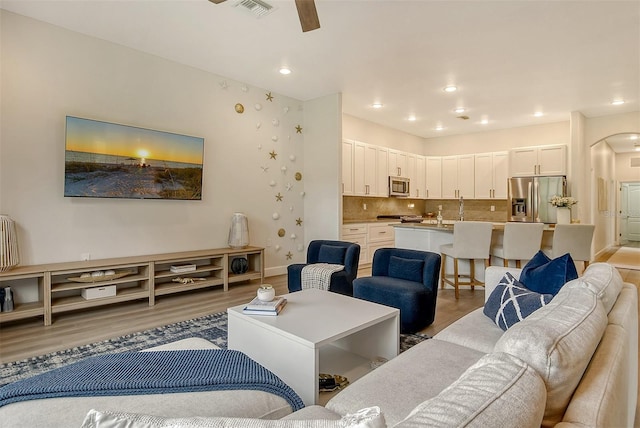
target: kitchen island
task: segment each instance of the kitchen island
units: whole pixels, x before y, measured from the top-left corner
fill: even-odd
[[[454,224],[450,222],[441,226],[431,223],[423,222],[421,223],[394,223],[395,247],[427,251],[440,254],[440,245],[453,243],[453,228]],[[502,242],[505,223],[493,223],[492,245],[500,245]],[[549,225],[545,225],[541,247],[551,246],[553,235],[553,227]],[[480,281],[484,281],[484,269],[478,268],[483,266],[483,261],[479,259],[476,263],[476,278]],[[469,274],[469,262],[465,260],[459,260],[459,270],[461,274]],[[453,272],[453,260],[447,256],[447,273]],[[502,259],[492,260],[492,264],[498,264],[502,265]]]

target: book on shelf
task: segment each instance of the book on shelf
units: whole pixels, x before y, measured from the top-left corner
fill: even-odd
[[[260,302],[263,303],[268,303],[274,305],[260,307],[252,305],[253,301],[249,304],[243,309],[243,313],[249,315],[256,315],[275,316],[279,314],[286,304],[287,302],[286,298],[279,297],[270,302]]]
[[[196,265],[194,264],[186,264],[182,265],[171,265],[169,270],[173,273],[178,273],[191,272],[196,270]]]

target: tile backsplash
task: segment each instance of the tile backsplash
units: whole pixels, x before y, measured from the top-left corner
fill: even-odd
[[[402,198],[380,198],[343,196],[343,221],[374,221],[380,215],[421,215],[425,217],[430,212],[437,216],[438,205],[442,206],[443,220],[454,220],[458,219],[459,200],[425,200]],[[464,201],[464,220],[471,220],[501,222],[507,221],[507,200],[479,200],[469,199]],[[491,212],[491,206],[495,206],[495,211]]]

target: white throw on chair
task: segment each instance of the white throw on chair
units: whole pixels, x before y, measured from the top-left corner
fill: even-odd
[[[548,256],[552,258],[556,258],[568,253],[574,261],[583,261],[585,270],[591,260],[591,247],[595,225],[578,224],[556,224],[552,241],[552,248],[546,247],[542,250]]]
[[[520,269],[522,260],[529,260],[540,250],[544,226],[544,223],[524,223],[510,222],[505,224],[502,245],[496,245],[491,247],[490,254],[495,257],[503,259],[503,263],[504,267],[508,267],[509,260],[515,260],[516,267]]]
[[[444,287],[445,282],[454,286],[456,299],[459,299],[459,285],[470,285],[473,291],[475,285],[484,286],[483,282],[476,280],[475,275],[475,259],[484,259],[485,269],[489,264],[491,239],[493,226],[492,223],[486,222],[461,221],[454,224],[453,233],[453,244],[449,244],[441,245],[440,250],[442,256],[441,279],[441,287]],[[470,266],[470,272],[468,276],[468,282],[462,282],[459,278],[467,278],[467,275],[460,275],[458,267],[458,259],[465,259],[469,260]],[[453,261],[454,271],[452,276],[447,277],[446,272],[446,256],[453,257]]]

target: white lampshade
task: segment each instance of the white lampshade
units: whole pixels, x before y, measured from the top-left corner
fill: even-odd
[[[228,245],[232,248],[246,248],[249,244],[249,239],[248,222],[247,218],[244,214],[240,213],[234,213],[231,221],[231,225],[229,231]]]
[[[18,265],[19,263],[19,258],[16,229],[14,221],[9,217],[5,215],[0,215],[0,272],[6,271]]]

